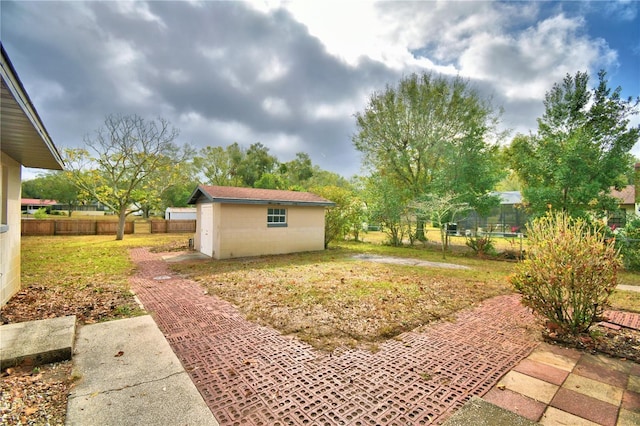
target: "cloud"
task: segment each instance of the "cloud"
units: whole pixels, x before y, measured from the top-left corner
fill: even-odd
[[[462,75],[490,82],[509,99],[541,99],[543,94],[556,82],[560,81],[566,74],[573,74],[577,71],[610,66],[616,62],[616,52],[611,50],[603,40],[587,38],[580,33],[585,23],[580,19],[570,19],[561,14],[545,20],[519,33],[511,35],[491,36],[482,33],[473,38],[468,47],[460,56],[460,70]]]
[[[438,1],[420,2],[208,2],[78,2],[40,3],[4,1],[3,6],[3,41],[57,146],[81,146],[83,136],[94,131],[109,113],[137,114],[149,118],[162,116],[181,129],[180,140],[197,146],[262,143],[283,162],[292,159],[296,152],[307,152],[320,167],[349,176],[360,171],[359,155],[350,141],[355,129],[354,113],[364,110],[369,95],[413,72],[429,71],[464,77],[505,111],[504,126],[523,132],[535,128],[545,92],[567,73],[615,66],[619,59],[606,40],[589,35],[586,18],[543,3],[463,2]],[[615,5],[627,11],[636,8],[635,2]]]

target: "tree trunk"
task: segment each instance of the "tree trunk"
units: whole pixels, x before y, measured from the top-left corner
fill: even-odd
[[[426,241],[426,237],[424,231],[424,226],[426,221],[424,217],[425,216],[417,215],[416,220],[416,228],[415,239],[419,241],[424,242]]]
[[[446,228],[446,224],[443,225],[441,222],[440,227],[441,240],[442,252],[442,258],[446,260],[446,248],[447,250],[446,243],[446,235],[447,231]]]
[[[124,232],[126,219],[126,207],[123,207],[120,212],[119,214],[119,218],[116,237],[116,240],[123,240],[124,236]]]

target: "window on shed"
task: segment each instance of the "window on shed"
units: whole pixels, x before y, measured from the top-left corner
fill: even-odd
[[[278,226],[287,226],[286,213],[286,209],[282,208],[268,208],[267,219],[267,225],[275,227]]]

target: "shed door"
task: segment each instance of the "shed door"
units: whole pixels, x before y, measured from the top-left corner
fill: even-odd
[[[213,204],[201,204],[201,220],[200,251],[204,254],[213,257]]]

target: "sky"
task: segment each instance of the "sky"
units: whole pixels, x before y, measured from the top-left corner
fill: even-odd
[[[57,148],[83,148],[85,137],[91,136],[109,114],[135,114],[150,120],[163,117],[181,132],[176,142],[198,147],[228,145],[236,141],[246,148],[259,141],[282,162],[292,160],[299,151],[309,154],[314,164],[347,177],[362,173],[361,158],[351,142],[356,131],[355,114],[364,110],[371,95],[413,73],[429,72],[465,78],[471,86],[503,112],[500,127],[512,132],[503,142],[508,144],[515,133],[536,132],[545,93],[568,73],[587,70],[595,80],[599,69],[606,69],[611,87],[622,86],[623,96],[640,96],[640,1],[553,2],[421,1],[252,1],[108,1],[18,2],[0,1],[0,39]],[[26,170],[22,178],[35,177],[34,170]],[[640,158],[640,142],[631,152]],[[631,123],[638,126],[640,119],[636,115]]]

